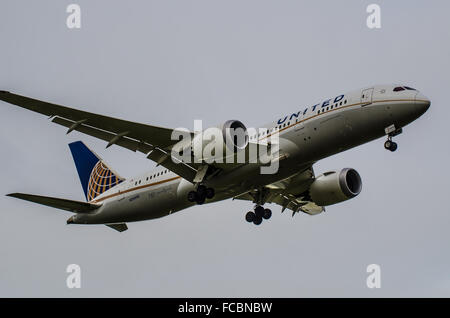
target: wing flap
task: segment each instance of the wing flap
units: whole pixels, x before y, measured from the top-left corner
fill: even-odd
[[[195,176],[197,172],[197,170],[186,163],[179,161],[177,164],[177,161],[171,157],[171,152],[167,151],[157,148],[155,148],[147,157],[147,158],[156,162],[157,164],[162,166],[181,176],[183,178],[191,182],[193,182]]]
[[[308,164],[295,175],[283,180],[267,185],[266,187],[269,191],[265,202],[279,204],[282,208],[282,212],[288,209],[293,212],[293,216],[300,211],[311,215],[315,215],[325,211],[324,207],[320,206],[313,202],[307,193],[309,187],[314,179],[314,172],[311,164]],[[254,201],[254,199],[250,193],[243,193],[233,198],[236,199]]]
[[[71,200],[44,196],[35,195],[20,193],[13,193],[6,195],[8,196],[24,200],[43,205],[49,206],[55,208],[77,213],[89,213],[99,208],[102,204],[93,204],[85,202]]]
[[[105,141],[110,142],[118,135],[93,127],[86,125],[88,124],[80,123],[79,125],[75,125],[78,123],[58,116],[52,119],[52,123],[53,122],[66,127],[70,129],[101,139]],[[134,152],[138,151],[146,154],[154,148],[152,146],[144,142],[140,142],[125,136],[122,136],[113,143],[128,149]]]

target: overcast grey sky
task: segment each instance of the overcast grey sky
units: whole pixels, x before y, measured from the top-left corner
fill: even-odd
[[[143,156],[115,146],[105,149],[105,143],[76,132],[66,136],[64,128],[51,123],[43,116],[0,102],[0,208],[0,296],[81,297],[268,297],[353,296],[368,297],[413,296],[450,296],[450,213],[447,202],[449,185],[448,103],[450,63],[449,1],[273,1],[257,0],[85,1],[32,1],[2,0],[0,8],[0,89],[81,109],[154,125],[193,128],[193,119],[202,119],[207,125],[216,125],[230,119],[239,119],[249,126],[264,124],[305,106],[350,90],[374,84],[399,82],[418,88],[433,101],[430,110],[396,138],[400,148],[394,154],[385,150],[381,139],[323,160],[315,166],[316,173],[347,167],[357,168],[363,179],[363,192],[355,199],[327,208],[327,212],[317,216],[281,214],[278,206],[271,206],[274,214],[271,220],[258,227],[244,222],[244,214],[253,206],[248,202],[227,201],[191,208],[162,219],[129,224],[129,231],[120,234],[104,226],[67,226],[68,213],[3,196],[16,191],[83,200],[83,194],[67,144],[82,139],[123,176],[132,177],[155,166]],[[66,28],[66,5],[77,2],[81,7],[82,27],[78,31]],[[366,27],[366,6],[377,2],[381,7],[382,29],[372,30]],[[72,263],[80,264],[82,272],[82,289],[66,288],[66,266]],[[366,266],[373,263],[381,264],[382,288],[374,290],[366,287]]]

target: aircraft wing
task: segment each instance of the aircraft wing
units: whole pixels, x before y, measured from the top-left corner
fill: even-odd
[[[325,208],[316,204],[309,196],[308,192],[309,188],[315,177],[312,165],[297,174],[286,179],[270,184],[266,185],[264,189],[267,203],[274,203],[280,205],[283,213],[287,209],[293,211],[292,216],[296,213],[300,211],[308,214],[313,215],[323,212]],[[254,193],[248,192],[235,197],[234,199],[247,200],[254,201]]]
[[[165,160],[170,154],[170,146],[176,143],[178,140],[171,140],[173,129],[154,126],[138,123],[92,113],[75,109],[38,100],[4,91],[0,91],[0,99],[14,105],[49,116],[53,122],[68,128],[67,133],[75,130],[88,135],[104,140],[108,142],[107,147],[115,144],[133,151],[138,151],[148,155],[148,158],[155,161],[170,170],[190,181],[194,179],[197,170],[195,166],[184,163],[177,164],[170,160]]]
[[[315,215],[325,211],[325,208],[316,204],[316,203],[309,199],[305,197],[294,195],[291,193],[279,193],[272,201],[272,203],[276,203],[282,207],[282,213],[286,209],[292,210],[292,216],[293,216],[300,211],[311,215]]]

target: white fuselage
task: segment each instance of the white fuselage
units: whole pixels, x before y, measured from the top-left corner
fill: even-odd
[[[276,121],[264,126],[268,131],[259,136],[250,136],[250,142],[257,142],[269,137],[275,130],[279,135],[280,153],[287,154],[280,162],[278,172],[274,174],[261,174],[259,166],[242,164],[222,175],[216,177],[207,185],[214,188],[216,193],[212,200],[207,200],[206,203],[227,199],[259,187],[285,179],[301,171],[306,165],[310,165],[319,160],[383,136],[387,127],[393,125],[397,128],[403,127],[416,119],[426,111],[430,104],[429,100],[416,90],[393,91],[394,85],[378,85],[354,91],[325,100],[317,104],[302,108],[291,114],[286,114]],[[150,172],[128,180],[120,184],[97,197],[93,202],[103,204],[97,211],[87,214],[78,214],[73,218],[74,223],[89,224],[128,222],[159,218],[195,205],[187,200],[187,193],[195,188],[193,184],[162,167],[158,167]]]

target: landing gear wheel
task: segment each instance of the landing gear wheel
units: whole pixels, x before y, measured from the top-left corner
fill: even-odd
[[[262,217],[257,215],[256,214],[254,220],[253,218],[253,223],[256,225],[260,225],[262,222]]]
[[[397,143],[393,142],[392,141],[391,146],[389,150],[392,152],[396,151],[398,147]]]
[[[191,202],[195,202],[198,204],[202,204],[204,203],[206,199],[210,199],[214,197],[215,192],[213,188],[207,188],[206,186],[202,185],[198,185],[197,190],[198,191],[190,191],[187,196],[188,201]]]
[[[205,192],[206,198],[208,199],[212,199],[214,197],[215,193],[214,189],[212,188],[207,188]]]
[[[196,203],[199,205],[203,204],[205,201],[206,200],[206,196],[203,194],[201,197],[197,191],[197,196]]]
[[[390,150],[392,143],[392,141],[391,140],[387,140],[384,144],[385,149]]]
[[[255,207],[255,212],[256,216],[260,217],[261,218],[263,217],[264,213],[264,209],[263,207],[258,205],[258,206]]]
[[[272,216],[272,213],[270,209],[265,209],[264,211],[263,218],[267,220],[271,218],[270,217]]]
[[[202,185],[198,185],[197,190],[197,194],[201,197],[205,196],[206,194],[207,189],[206,186]]]
[[[188,201],[191,202],[196,202],[197,200],[197,193],[194,191],[190,191],[187,196]]]
[[[256,217],[255,213],[251,211],[249,211],[246,215],[245,217],[246,221],[250,223],[253,222]]]
[[[398,147],[397,143],[396,143],[391,140],[387,140],[384,145],[384,146],[386,149],[391,151],[392,152],[396,151]]]

